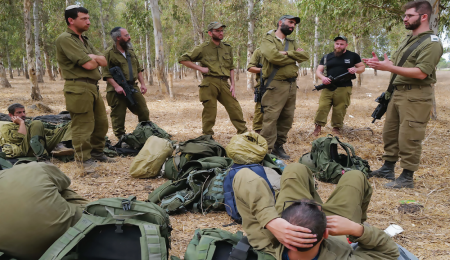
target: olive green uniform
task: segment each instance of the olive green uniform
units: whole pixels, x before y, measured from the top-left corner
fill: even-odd
[[[211,41],[195,46],[193,50],[184,54],[179,58],[179,62],[183,61],[200,62],[201,66],[209,69],[208,73],[203,75],[203,79],[199,87],[199,100],[203,103],[202,122],[202,130],[204,135],[212,135],[215,133],[212,129],[215,123],[217,111],[217,100],[225,107],[232,123],[237,130],[238,135],[247,131],[246,123],[243,118],[243,114],[242,109],[238,101],[232,96],[228,82],[230,75],[230,71],[235,69],[233,61],[232,47],[229,43],[221,42],[218,46]]]
[[[2,215],[0,223],[0,252],[4,252],[18,259],[37,259],[61,236],[81,218],[84,207],[88,202],[69,188],[71,182],[69,178],[54,165],[43,163],[32,162],[27,164],[18,165],[0,172],[0,208],[2,208]]]
[[[297,90],[296,79],[298,75],[298,69],[296,62],[300,63],[309,59],[308,54],[303,51],[299,52],[295,51],[300,47],[293,39],[286,38],[283,42],[275,36],[275,32],[271,30],[263,39],[260,47],[263,58],[263,77],[267,79],[276,65],[279,69],[270,85],[266,87],[266,91],[262,98],[261,104],[264,109],[263,125],[261,135],[267,140],[269,149],[273,149],[275,145],[280,146],[286,143],[288,133],[292,126],[296,103],[296,92]],[[289,41],[289,47],[286,56],[279,52],[284,50],[287,41]]]
[[[68,141],[72,139],[71,123],[67,124],[64,126],[53,130],[44,128],[44,126],[42,122],[38,120],[29,122],[28,119],[25,123],[27,131],[26,135],[18,132],[20,125],[13,123],[6,124],[1,127],[0,132],[0,145],[11,144],[15,145],[19,148],[15,151],[7,151],[7,156],[11,158],[15,157],[32,156],[34,155],[33,151],[30,145],[30,141],[33,136],[40,136],[45,137],[46,141],[46,148],[47,156],[57,145],[57,144],[63,141]]]
[[[137,115],[139,122],[145,121],[149,121],[149,111],[145,99],[136,82],[138,79],[138,74],[144,70],[139,63],[137,56],[131,48],[128,51],[131,57],[131,61],[133,74],[133,79],[130,80],[128,61],[118,49],[114,43],[113,45],[106,50],[104,54],[108,64],[103,71],[103,79],[112,78],[109,69],[116,66],[120,67],[126,79],[130,81],[134,82],[133,87],[137,92],[132,95],[137,104],[133,106],[131,106],[123,94],[117,94],[113,86],[109,82],[106,89],[107,93],[106,97],[108,104],[111,108],[111,114],[110,114],[113,131],[115,136],[119,138],[126,133],[125,128],[125,120],[127,107],[134,115]]]
[[[323,127],[327,124],[327,117],[332,106],[333,108],[331,120],[331,127],[342,128],[347,109],[350,105],[351,101],[352,87],[350,86],[345,87],[339,87],[332,91],[327,88],[323,89],[320,96],[319,101],[319,107],[316,113],[315,124],[319,125]]]
[[[436,67],[443,53],[442,44],[436,35],[432,35],[423,42],[411,53],[402,67],[409,68],[418,68],[428,76],[424,80],[405,77],[398,74],[392,85],[396,86],[388,106],[386,113],[386,118],[383,130],[384,151],[383,160],[395,162],[401,157],[401,168],[413,171],[417,171],[419,166],[422,147],[422,141],[425,136],[426,127],[430,117],[434,95],[431,85],[436,82]],[[407,49],[425,34],[434,34],[431,30],[415,36],[409,34],[401,44],[399,48],[392,57],[393,64],[397,64]]]
[[[86,36],[82,36],[84,43],[80,40],[77,34],[68,28],[65,32],[60,35],[56,40],[56,54],[58,63],[62,71],[62,75],[65,80],[64,89],[64,94],[66,102],[66,108],[70,113],[72,120],[72,141],[75,151],[75,156],[79,161],[85,161],[91,158],[91,153],[99,154],[103,154],[103,149],[105,145],[105,138],[108,128],[108,123],[105,106],[102,98],[100,94],[97,82],[102,78],[98,69],[90,70],[86,70],[81,66],[92,59],[87,54],[103,55],[95,49]]]
[[[286,167],[281,178],[281,188],[275,201],[267,182],[249,169],[242,169],[235,176],[233,183],[234,194],[238,211],[242,218],[242,225],[251,245],[256,249],[274,256],[277,260],[281,260],[284,247],[269,230],[265,229],[266,224],[272,220],[281,216],[285,201],[293,201],[301,199],[311,199],[322,205],[322,210],[327,216],[338,215],[345,217],[357,223],[363,223],[367,218],[367,210],[372,194],[372,188],[362,172],[358,171],[347,172],[340,180],[327,202],[323,203],[315,189],[313,173],[304,165],[294,162]],[[321,246],[319,260],[328,259],[398,259],[398,249],[394,241],[383,231],[373,227],[364,226],[364,235],[358,238],[353,238],[351,242],[359,242],[359,247],[358,251],[353,251],[349,244],[336,237],[330,237],[324,240]],[[287,203],[286,207],[291,205]]]
[[[262,129],[263,118],[263,114],[261,111],[261,102],[256,102],[255,104],[255,108],[253,120],[253,130],[256,131],[261,131]],[[257,48],[254,52],[250,60],[248,65],[247,70],[252,67],[257,67],[260,63],[262,66],[262,57],[261,52],[259,48]],[[256,78],[255,93],[259,92],[260,82],[260,73],[256,73]]]

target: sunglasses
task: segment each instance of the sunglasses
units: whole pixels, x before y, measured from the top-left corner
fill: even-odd
[[[283,205],[283,211],[285,210],[287,202],[288,203],[292,203],[288,206],[297,205],[307,205],[317,207],[321,212],[322,210],[322,206],[319,204],[315,202],[311,202],[299,200],[294,200],[296,201],[285,201]]]

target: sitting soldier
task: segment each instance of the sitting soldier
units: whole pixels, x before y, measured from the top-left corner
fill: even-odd
[[[26,120],[26,113],[23,105],[16,103],[8,107],[9,116],[10,116],[13,123],[5,124],[0,128],[0,144],[9,158],[20,157],[25,156],[30,157],[34,155],[40,156],[45,155],[62,156],[74,154],[74,150],[66,147],[61,142],[71,141],[71,132],[70,123],[62,127],[53,130],[49,129],[45,129],[43,124],[40,120],[30,121]],[[30,141],[35,136],[39,136],[39,141],[45,149],[40,149],[32,146]],[[6,147],[10,147],[10,149],[6,149]],[[36,150],[42,150],[39,152]]]
[[[249,244],[255,249],[271,255],[278,260],[319,259],[397,259],[399,255],[398,247],[391,238],[381,230],[371,226],[361,225],[367,218],[366,212],[372,195],[372,188],[362,172],[358,171],[350,171],[343,175],[327,202],[323,203],[319,195],[316,191],[312,172],[305,166],[298,163],[287,165],[281,177],[280,190],[275,199],[267,182],[261,177],[249,169],[244,168],[237,172],[233,180],[233,187],[237,210],[241,216],[243,229],[248,235]],[[358,242],[358,247],[355,251],[342,237],[329,237],[328,235],[337,236],[348,235],[351,242]]]

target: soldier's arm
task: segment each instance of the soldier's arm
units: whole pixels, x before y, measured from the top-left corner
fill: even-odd
[[[73,39],[69,36],[67,37],[59,38],[56,43],[60,48],[67,58],[77,65],[82,67],[86,69],[87,70],[92,70],[98,67],[98,63],[91,57],[87,54],[85,52],[79,44]]]
[[[294,50],[292,51],[287,51],[287,56],[291,58],[299,63],[309,60],[309,56],[307,52],[300,48],[297,43],[294,42]]]
[[[90,57],[97,62],[98,66],[106,66],[107,64],[106,58],[105,57],[101,55],[89,54]]]
[[[143,73],[140,71],[139,70],[138,77],[138,81],[140,82],[141,86],[141,93],[144,94],[148,91],[147,90],[145,82],[143,77]]]
[[[12,116],[11,119],[15,124],[19,125],[18,133],[25,135],[27,135],[27,131],[25,123],[26,122],[19,117],[17,116]]]
[[[360,62],[356,64],[355,65],[356,73],[360,74],[364,72],[365,71],[365,67],[364,63]]]
[[[427,76],[421,69],[417,67],[411,68],[407,68],[396,66],[394,65],[392,61],[390,61],[386,53],[384,55],[384,60],[380,61],[374,52],[372,52],[373,58],[367,59],[363,59],[368,66],[374,69],[383,71],[387,71],[406,77],[420,79],[425,79]]]
[[[248,65],[247,70],[248,71],[252,73],[260,73],[261,70],[262,69],[257,67],[261,58],[260,51],[258,50],[256,50],[251,57],[251,58]]]
[[[263,39],[260,49],[263,56],[271,63],[278,66],[284,66],[292,64],[295,64],[296,61],[286,55],[281,54],[279,50],[276,48],[276,44],[270,39],[267,38],[267,37]]]

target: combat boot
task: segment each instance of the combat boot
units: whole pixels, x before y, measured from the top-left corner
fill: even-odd
[[[393,188],[397,189],[404,188],[414,188],[414,184],[413,177],[414,172],[406,169],[403,169],[403,171],[399,177],[394,181],[386,184],[383,186],[386,188]]]
[[[92,160],[93,159],[97,161],[109,163],[113,163],[117,161],[116,160],[108,157],[103,153],[91,153]]]
[[[321,132],[321,126],[317,124],[315,126],[315,131],[314,129],[313,135],[317,137]]]
[[[289,160],[290,158],[290,156],[286,154],[284,149],[283,146],[284,145],[275,145],[274,149],[272,150],[272,154],[273,154],[279,158],[286,160]]]
[[[385,161],[384,165],[379,169],[371,172],[370,174],[369,172],[369,178],[372,177],[381,178],[385,178],[389,180],[395,180],[395,166],[396,162],[386,161]]]
[[[93,173],[94,173],[97,166],[98,166],[96,162],[93,159],[89,159],[83,162],[83,166],[84,172],[88,174]]]
[[[341,131],[340,128],[336,127],[333,127],[332,132],[334,136],[337,136],[341,135]]]
[[[54,156],[66,156],[73,155],[75,151],[73,150],[75,149],[68,148],[63,144],[62,143],[58,143],[56,147],[51,151],[51,154]]]

